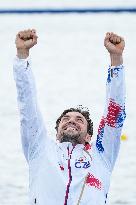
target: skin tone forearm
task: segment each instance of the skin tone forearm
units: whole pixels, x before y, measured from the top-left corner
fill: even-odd
[[[17,57],[20,59],[26,59],[29,55],[29,50],[27,49],[17,49]]]
[[[110,54],[111,64],[111,66],[116,66],[124,64],[123,63],[123,59],[122,55],[117,55],[119,54],[115,55],[117,54]]]

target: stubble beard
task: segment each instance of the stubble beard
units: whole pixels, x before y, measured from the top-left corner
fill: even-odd
[[[65,142],[70,142],[74,145],[81,144],[83,144],[83,137],[82,139],[81,134],[75,134],[63,133],[60,140],[60,143]]]

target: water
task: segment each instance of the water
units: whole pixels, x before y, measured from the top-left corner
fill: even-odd
[[[109,195],[110,205],[136,205],[136,163],[135,159],[136,153],[136,128],[135,124],[136,120],[136,112],[135,108],[136,96],[134,92],[136,85],[135,51],[136,49],[135,43],[136,39],[136,14],[88,14],[84,15],[72,14],[70,15],[24,15],[20,16],[16,15],[1,15],[0,18],[1,25],[0,30],[0,85],[1,89],[0,94],[0,129],[1,133],[0,138],[0,204],[5,205],[28,205],[28,169],[27,164],[22,153],[21,146],[19,128],[19,118],[17,108],[15,83],[14,82],[12,72],[12,64],[16,51],[14,43],[15,36],[18,31],[28,28],[36,28],[39,36],[38,43],[31,52],[34,73],[36,81],[38,93],[38,99],[45,121],[49,135],[55,139],[55,121],[58,116],[65,108],[82,104],[90,109],[94,123],[95,137],[99,121],[103,110],[105,95],[105,85],[106,73],[109,62],[109,56],[103,45],[103,40],[104,36],[107,31],[114,31],[125,37],[126,45],[124,56],[124,62],[126,69],[127,93],[127,99],[126,103],[127,111],[127,117],[123,131],[128,137],[127,141],[122,142],[120,153],[113,173]]]
[[[42,7],[52,8],[56,7],[57,8],[61,8],[81,7],[81,8],[86,7],[122,7],[136,6],[136,1],[134,0],[109,0],[90,0],[78,0],[78,3],[77,0],[68,1],[60,0],[40,0],[36,1],[30,0],[26,0],[20,1],[14,0],[14,2],[13,2],[10,0],[6,0],[2,1],[2,0],[0,2],[0,8],[44,8]]]

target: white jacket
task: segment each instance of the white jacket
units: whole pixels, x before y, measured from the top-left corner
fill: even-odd
[[[16,58],[14,64],[14,75],[16,83],[18,96],[18,101],[20,113],[21,129],[22,142],[24,153],[29,165],[30,187],[30,204],[33,205],[37,204],[38,205],[102,205],[106,204],[107,196],[109,188],[111,174],[118,154],[120,143],[120,137],[123,124],[126,115],[125,112],[125,96],[124,73],[124,69],[122,65],[115,67],[109,67],[108,71],[107,86],[107,93],[106,104],[103,117],[102,118],[98,130],[97,140],[89,146],[84,147],[84,145],[78,144],[74,148],[70,142],[56,143],[47,136],[43,121],[37,105],[36,96],[35,84],[32,73],[30,61],[29,59],[20,59]]]

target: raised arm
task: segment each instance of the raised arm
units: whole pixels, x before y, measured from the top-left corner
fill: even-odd
[[[113,168],[116,160],[120,145],[120,137],[123,124],[124,120],[126,116],[125,111],[125,85],[124,74],[123,59],[122,55],[125,45],[124,39],[121,37],[113,33],[107,33],[104,42],[104,44],[109,53],[110,53],[111,65],[108,70],[108,75],[106,87],[106,105],[104,111],[98,130],[98,132],[96,144],[97,149],[110,171],[112,171]]]
[[[21,129],[22,143],[25,156],[27,160],[28,161],[29,161],[37,157],[45,144],[44,142],[45,140],[45,130],[43,121],[37,105],[36,93],[35,84],[31,68],[31,64],[29,58],[29,51],[37,42],[37,38],[36,31],[34,30],[25,30],[27,31],[22,31],[17,34],[15,43],[16,43],[17,52],[17,56],[14,62],[14,76],[16,83],[18,98],[18,105],[20,113]]]

